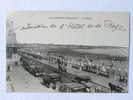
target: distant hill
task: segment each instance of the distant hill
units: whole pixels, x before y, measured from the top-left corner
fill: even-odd
[[[113,56],[128,57],[128,49],[127,47],[111,46],[95,46],[79,45],[71,45],[55,44],[18,44],[17,43],[18,47],[27,48],[32,48],[37,50],[42,51],[42,52],[47,50],[47,51],[64,53],[65,55],[65,53],[69,54],[82,55],[89,54],[104,55]]]
[[[85,45],[81,45],[69,44],[71,45],[65,44],[43,44],[35,43],[31,44],[23,43],[25,44],[18,43],[20,44],[16,44],[20,47],[42,47],[40,46],[44,47],[43,46],[55,47],[68,48],[74,48],[87,49],[91,49],[98,48],[109,49],[107,48],[111,49],[110,48],[114,49],[121,48],[127,48],[127,47],[113,46],[93,46]]]

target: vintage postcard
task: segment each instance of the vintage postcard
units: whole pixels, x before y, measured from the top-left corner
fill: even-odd
[[[7,92],[56,92],[54,93],[63,92],[67,92],[100,93],[128,93],[128,81],[129,51],[129,12],[92,12],[58,11],[14,11],[7,16],[6,27],[6,60],[7,58],[6,74]]]

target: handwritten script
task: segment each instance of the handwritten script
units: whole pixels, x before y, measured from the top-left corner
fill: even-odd
[[[37,25],[29,23],[25,23],[27,24],[23,26],[20,28],[20,32],[21,31],[32,29],[61,29],[59,30],[68,29],[77,29],[81,30],[86,29],[95,29],[106,28],[104,29],[108,30],[112,32],[119,31],[126,31],[126,27],[125,29],[124,25],[118,24],[114,22],[111,20],[107,20],[109,19],[105,20],[104,19],[103,23],[92,24],[80,23],[73,23],[63,24],[65,23],[59,24],[52,24],[48,25],[42,24],[37,24]]]

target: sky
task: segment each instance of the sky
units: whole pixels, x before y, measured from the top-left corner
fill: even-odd
[[[53,11],[50,12],[46,11],[18,11],[14,12],[10,12],[7,17],[9,20],[14,22],[14,24],[13,28],[16,34],[17,42],[20,43],[39,43],[50,44],[48,43],[57,44],[69,44],[84,45],[105,46],[115,46],[128,47],[129,39],[129,17],[128,12],[73,12]],[[22,30],[22,27],[28,27],[28,23],[30,26],[34,26],[41,25],[49,27],[47,28],[33,28]],[[53,23],[55,26],[54,28],[50,28]],[[97,25],[101,25],[97,28],[95,26]],[[60,28],[63,24],[64,25],[62,29]],[[89,28],[87,27],[89,24]]]

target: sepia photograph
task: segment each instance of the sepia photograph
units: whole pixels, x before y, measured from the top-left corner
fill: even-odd
[[[40,92],[65,93],[63,92],[72,93],[128,93],[129,84],[129,19],[129,12],[101,12],[65,11],[15,11],[9,13],[6,19],[6,91],[10,93],[15,92]]]

